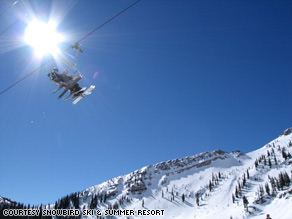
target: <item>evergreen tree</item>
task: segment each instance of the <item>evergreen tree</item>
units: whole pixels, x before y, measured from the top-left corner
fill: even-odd
[[[40,213],[39,217],[42,218],[42,214],[43,208],[41,203],[39,210],[40,208]]]
[[[113,209],[112,205],[110,204],[108,204],[108,209]]]
[[[283,190],[283,189],[285,185],[285,181],[282,171],[279,175],[278,180],[279,178],[279,185],[281,190]]]
[[[173,187],[171,192],[172,200],[174,200],[174,189]]]
[[[278,179],[275,179],[276,185],[277,190],[279,191],[281,188],[280,184]]]
[[[61,199],[60,203],[60,207],[61,209],[65,209],[69,208],[70,203],[70,199],[68,195],[66,197]]]
[[[276,196],[276,187],[272,187],[272,191],[271,194],[272,196]]]
[[[259,194],[259,199],[261,202],[262,203],[263,203],[264,197],[264,190],[262,185],[259,186],[258,196]]]
[[[103,202],[106,203],[107,198],[107,194],[105,192]]]
[[[255,168],[257,169],[259,163],[257,158],[256,160],[255,163]]]
[[[211,193],[213,186],[213,185],[210,179],[209,184],[209,190]]]
[[[242,189],[240,183],[238,181],[238,195],[241,196],[242,194]]]
[[[54,207],[56,209],[58,209],[58,202],[56,200]]]
[[[79,193],[75,196],[74,205],[75,209],[79,209],[80,206]]]
[[[235,197],[233,193],[232,196],[232,202],[235,203]]]
[[[182,194],[182,202],[186,201],[185,200],[185,196],[186,195]]]
[[[196,198],[196,203],[198,207],[200,203],[199,197],[199,193],[198,192],[195,194]]]
[[[243,186],[247,185],[246,184],[246,178],[244,173],[243,178]]]
[[[266,193],[270,196],[271,195],[270,192],[270,188],[267,182],[265,185],[265,187]]]
[[[243,202],[245,210],[248,211],[248,206],[249,202],[247,198],[245,197],[247,196],[243,196]]]
[[[118,209],[119,207],[119,206],[118,202],[115,202],[112,208],[114,209]],[[144,204],[143,203],[143,205],[144,205]]]
[[[285,173],[284,171],[283,176],[284,182],[284,186],[289,187],[291,183],[291,181],[286,171]]]
[[[279,165],[278,164],[275,154],[274,155],[274,159],[275,165]]]
[[[97,208],[97,203],[98,205],[97,199],[97,195],[95,194],[94,196],[93,194],[90,204],[89,208],[90,206],[90,209],[94,209]]]
[[[237,185],[235,189],[235,195],[237,199],[239,196]]]
[[[287,153],[286,152],[284,147],[282,150],[282,156],[285,160],[286,161],[288,157]]]
[[[268,162],[268,164],[271,169],[272,166],[271,159],[269,157]]]

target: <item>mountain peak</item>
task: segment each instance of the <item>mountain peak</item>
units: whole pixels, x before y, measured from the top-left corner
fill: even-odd
[[[292,133],[292,128],[289,128],[285,130],[280,136],[286,136]]]
[[[166,161],[144,167],[126,175],[120,176],[89,188],[83,191],[63,198],[54,204],[45,206],[49,209],[98,209],[103,212],[109,209],[117,210],[115,214],[123,213],[126,208],[136,212],[140,210],[147,211],[163,210],[164,215],[159,218],[203,218],[207,219],[216,217],[221,218],[249,218],[260,219],[264,213],[270,213],[272,217],[276,217],[285,219],[291,218],[292,211],[290,205],[292,198],[292,181],[290,173],[292,172],[292,134],[292,127],[283,132],[279,138],[275,139],[264,147],[246,154],[238,150],[227,152],[220,150],[200,153],[195,155]],[[17,205],[8,199],[0,198],[0,209],[9,208]],[[134,218],[157,218],[152,215]],[[248,199],[249,207],[242,203],[244,199]]]

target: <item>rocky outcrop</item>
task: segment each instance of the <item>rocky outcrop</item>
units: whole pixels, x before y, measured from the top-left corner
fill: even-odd
[[[292,128],[289,128],[285,130],[280,136],[286,136],[292,133]]]

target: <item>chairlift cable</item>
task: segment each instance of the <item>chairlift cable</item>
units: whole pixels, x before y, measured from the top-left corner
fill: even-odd
[[[142,0],[138,0],[132,4],[120,12],[116,14],[116,15],[111,18],[95,29],[86,35],[78,41],[75,43],[79,43],[88,37],[102,27],[105,26],[105,25],[113,20],[126,11],[141,1]]]
[[[11,25],[3,31],[0,33],[0,36],[3,34],[15,25],[20,21],[20,18]],[[13,6],[18,3],[18,0],[16,1],[12,4],[5,10],[0,14],[1,17],[7,10]],[[23,15],[25,16],[28,14]]]
[[[14,2],[3,11],[0,13],[0,17],[1,16],[5,13],[12,7],[18,3],[18,0],[17,0]]]
[[[135,5],[142,0],[138,0],[123,10],[112,17],[101,25],[99,26],[95,29],[83,37],[74,44],[74,45],[79,43],[91,35],[99,29],[107,24],[129,9]],[[7,88],[5,90],[1,91],[0,95],[4,94],[6,92],[10,89],[15,86],[22,81],[28,77],[35,73],[42,68],[52,61],[53,61],[53,58],[50,59],[50,60],[45,63],[41,65],[37,68],[26,75]],[[73,47],[71,46],[64,50],[65,51],[66,51]]]
[[[25,14],[19,17],[14,23],[9,26],[4,30],[0,33],[0,37],[2,35],[14,26],[26,16],[29,14],[27,13],[25,13]],[[10,7],[15,5],[18,1],[18,0],[14,2]],[[41,1],[36,5],[38,6],[43,2]]]
[[[0,36],[6,32],[10,29],[20,21],[20,19],[18,19],[18,20],[13,23],[13,24],[8,27],[3,31],[0,33]]]
[[[46,65],[54,59],[52,59],[47,62],[43,64],[34,70],[32,71],[28,74],[23,77],[19,80],[17,81],[13,84],[1,92],[0,95],[1,95],[16,85],[20,82],[36,72]]]

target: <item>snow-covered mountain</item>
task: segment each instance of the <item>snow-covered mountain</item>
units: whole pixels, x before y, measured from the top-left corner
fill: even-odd
[[[116,216],[105,218],[224,218],[232,219],[251,218],[259,219],[264,218],[268,213],[273,218],[292,219],[292,127],[283,132],[279,137],[257,150],[246,154],[236,151],[229,153],[219,150],[204,153],[179,159],[171,160],[144,167],[127,175],[117,177],[98,185],[89,188],[81,192],[69,195],[54,204],[42,207],[49,209],[79,209],[80,213],[84,209],[95,209],[94,213],[112,214]],[[0,203],[8,202],[1,197]]]

